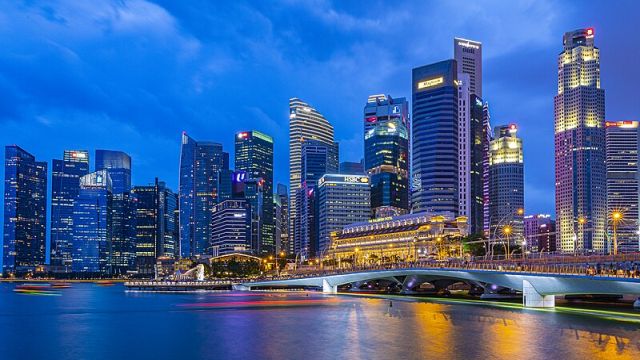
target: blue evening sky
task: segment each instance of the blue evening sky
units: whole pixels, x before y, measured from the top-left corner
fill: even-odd
[[[561,51],[563,31],[595,26],[597,46],[601,49],[602,85],[606,92],[606,119],[639,119],[640,48],[638,20],[639,1],[392,1],[199,1],[1,1],[0,9],[0,144],[18,144],[41,160],[60,158],[64,149],[89,149],[93,158],[95,148],[123,150],[133,156],[133,184],[148,184],[157,176],[177,189],[180,134],[185,129],[194,139],[220,141],[232,153],[234,132],[256,128],[275,138],[275,179],[288,184],[288,98],[296,96],[312,104],[334,124],[342,160],[358,160],[363,156],[362,109],[369,94],[380,93],[410,97],[411,68],[452,57],[452,37],[458,36],[481,41],[484,45],[484,98],[491,103],[492,124],[518,122],[525,146],[526,212],[554,212],[553,97],[556,91],[556,55]]]

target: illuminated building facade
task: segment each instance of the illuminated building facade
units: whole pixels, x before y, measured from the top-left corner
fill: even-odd
[[[211,249],[210,245],[211,237],[211,218],[213,208],[218,201],[218,182],[219,172],[224,169],[228,169],[228,153],[223,152],[222,145],[218,143],[203,141],[196,141],[183,132],[182,137],[180,164],[179,195],[179,219],[180,253],[181,257],[188,257],[208,254]]]
[[[409,120],[408,103],[404,97],[395,99],[388,95],[371,95],[364,109],[364,140],[365,168],[371,182],[371,206],[372,216],[376,218],[400,215],[409,213]]]
[[[277,190],[274,195],[275,217],[276,251],[277,253],[284,252],[291,255],[294,251],[293,244],[290,240],[289,233],[289,199],[287,186],[283,184],[277,184]]]
[[[490,193],[489,188],[489,154],[490,144],[493,139],[493,133],[490,122],[490,116],[489,105],[486,101],[483,106],[483,121],[482,125],[483,131],[483,170],[482,180],[483,184],[483,230],[485,234],[489,234],[489,204],[490,202],[489,197]]]
[[[618,248],[618,252],[635,252],[640,251],[639,232],[639,215],[638,206],[640,201],[638,175],[638,151],[639,143],[638,139],[639,121],[608,121],[605,123],[606,139],[607,200],[610,239],[613,239],[613,226],[611,214],[617,211],[621,213],[623,218],[616,226],[616,232]]]
[[[106,150],[95,150],[95,171],[106,170],[109,174],[112,183],[111,224],[111,229],[109,267],[109,272],[114,275],[124,274],[129,270],[133,270],[135,266],[135,259],[136,233],[135,222],[136,218],[135,201],[131,192],[131,182],[132,164],[131,157],[122,151]]]
[[[72,258],[73,222],[72,223],[74,201],[78,195],[80,188],[80,177],[89,173],[89,155],[88,151],[80,150],[65,150],[63,156],[62,160],[52,159],[51,214],[51,222],[50,237],[51,241],[50,268],[51,272],[57,272],[66,273],[71,272]]]
[[[510,242],[521,242],[523,238],[524,180],[524,168],[522,139],[517,137],[517,128],[515,124],[495,127],[495,138],[490,145],[489,157],[490,201],[489,207],[490,239],[503,239],[508,236]]]
[[[368,220],[370,216],[371,207],[370,198],[371,189],[369,183],[369,177],[355,174],[327,174],[318,179],[317,192],[317,215],[318,237],[317,246],[315,250],[315,256],[322,256],[328,251],[331,240],[330,236],[332,232],[340,231],[344,226]]]
[[[249,178],[258,179],[263,179],[262,189],[264,201],[262,207],[260,235],[261,242],[260,247],[262,253],[273,253],[275,250],[275,241],[274,237],[275,227],[274,222],[273,185],[273,139],[269,136],[261,132],[255,130],[238,132],[235,137],[235,170],[245,172]]]
[[[296,194],[296,199],[297,213],[299,216],[294,219],[294,252],[304,258],[312,257],[315,253],[318,246],[318,230],[316,200],[316,187],[319,179],[325,174],[337,172],[338,166],[339,151],[337,143],[327,144],[326,142],[315,140],[305,140],[302,145],[301,154],[301,184]]]
[[[80,188],[79,193],[74,203],[73,220],[73,229],[72,272],[77,273],[106,274],[109,270],[110,258],[110,250],[112,233],[112,184],[109,172],[104,169],[80,177]]]
[[[556,237],[555,233],[556,229],[556,221],[547,214],[537,214],[535,215],[529,215],[524,217],[524,238],[526,242],[525,246],[528,251],[535,252],[556,252]]]
[[[454,220],[458,215],[458,105],[457,66],[455,60],[447,60],[413,69],[412,124],[412,177],[413,190],[412,199],[412,212],[426,212],[432,215],[441,215]]]
[[[154,184],[143,186],[135,186],[133,190],[136,197],[137,208],[136,213],[136,239],[134,252],[135,256],[135,267],[138,273],[144,275],[153,275],[155,270],[154,266],[159,257],[168,258],[178,258],[178,227],[176,223],[174,214],[177,208],[177,195],[162,182],[156,178]]]
[[[469,93],[474,94],[480,98],[482,98],[482,44],[476,41],[459,38],[454,38],[454,59],[456,60],[459,74],[469,74]]]
[[[23,273],[36,270],[35,268],[45,263],[46,253],[46,221],[47,191],[47,163],[36,161],[34,156],[16,145],[5,146],[5,171],[4,204],[3,273]]]
[[[214,207],[213,211],[212,248],[212,253],[213,257],[227,254],[250,251],[251,225],[250,219],[251,215],[251,211],[250,206],[245,199],[229,199],[221,202]]]
[[[334,131],[333,127],[321,113],[307,103],[297,98],[291,98],[289,102],[289,164],[290,182],[289,186],[290,196],[290,237],[298,239],[295,231],[298,214],[297,195],[302,184],[302,146],[305,140],[315,140],[320,141],[328,145],[334,145]]]
[[[331,233],[331,245],[327,257],[336,261],[336,265],[340,267],[349,267],[354,265],[391,263],[401,261],[408,261],[445,258],[446,257],[459,257],[461,253],[461,237],[468,235],[466,221],[462,222],[447,220],[440,216],[433,217],[425,213],[414,213],[388,218],[374,219],[345,226],[342,230]]]
[[[588,28],[565,33],[563,39],[563,50],[558,57],[558,92],[554,99],[555,127],[555,160],[556,210],[558,234],[558,250],[563,252],[584,251],[605,252],[605,232],[607,219],[604,116],[605,112],[605,92],[600,86],[600,51],[594,45],[594,29]]]

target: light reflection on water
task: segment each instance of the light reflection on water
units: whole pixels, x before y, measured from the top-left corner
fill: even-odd
[[[60,359],[113,359],[120,358],[157,359],[246,358],[292,359],[315,358],[326,359],[408,359],[419,358],[442,359],[458,358],[473,359],[537,359],[640,358],[640,324],[606,319],[574,313],[532,311],[514,308],[393,300],[393,307],[389,306],[390,300],[345,296],[325,296],[313,293],[238,293],[174,294],[124,293],[122,286],[100,287],[89,284],[76,284],[58,297],[32,297],[11,293],[12,284],[0,284],[0,353],[3,359],[55,358]]]

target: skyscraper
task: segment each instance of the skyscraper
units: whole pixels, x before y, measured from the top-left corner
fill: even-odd
[[[95,150],[95,171],[107,170],[112,185],[111,224],[110,252],[108,270],[110,274],[115,275],[125,274],[129,270],[133,270],[135,263],[136,230],[135,225],[136,216],[134,199],[131,193],[131,184],[132,164],[131,157],[122,151],[106,150]]]
[[[250,206],[245,199],[229,199],[216,204],[213,211],[213,223],[212,238],[213,256],[218,256],[238,252],[245,252],[250,251],[251,227],[251,220],[250,222],[251,211]]]
[[[638,156],[639,144],[638,137],[639,121],[609,121],[605,122],[606,140],[607,199],[607,205],[609,217],[609,226],[610,238],[613,239],[613,222],[610,215],[619,211],[622,215],[622,220],[616,223],[616,233],[618,252],[635,252],[640,251],[640,244],[638,232],[640,224],[638,206],[640,200],[638,174]]]
[[[103,169],[80,177],[80,189],[74,204],[73,218],[72,271],[76,273],[107,274],[111,261],[110,256],[112,220],[112,185],[109,172]]]
[[[388,95],[371,95],[368,99],[364,109],[364,143],[365,167],[370,179],[372,216],[377,218],[402,215],[408,213],[409,209],[409,122],[408,103],[404,97],[395,99]]]
[[[489,160],[490,200],[489,209],[490,239],[503,239],[508,236],[510,242],[521,242],[523,238],[524,190],[524,168],[522,139],[517,137],[517,128],[515,124],[495,127],[495,138],[490,145]]]
[[[275,252],[274,231],[275,233],[274,222],[273,185],[273,139],[269,136],[261,132],[255,130],[238,132],[235,138],[235,170],[245,172],[249,178],[259,179],[263,180],[262,188],[264,200],[261,217],[262,221],[260,231],[260,237],[261,241],[260,248],[262,253],[271,253]]]
[[[157,257],[165,257],[172,258],[177,257],[178,232],[174,217],[174,213],[177,208],[177,195],[163,183],[156,178],[154,184],[134,187],[133,191],[136,196],[137,207],[136,212],[136,245],[135,250],[136,268],[139,274],[148,275],[154,275]]]
[[[196,141],[183,132],[182,137],[180,164],[179,197],[179,217],[180,257],[188,257],[209,254],[211,249],[211,223],[213,207],[218,201],[218,191],[217,187],[219,172],[224,169],[228,169],[228,154],[223,152],[221,144],[217,143]]]
[[[451,219],[457,217],[459,204],[458,199],[458,105],[457,71],[456,60],[447,60],[413,69],[412,124],[412,147],[413,151],[412,162],[413,185],[412,212],[426,212],[431,215],[441,215]]]
[[[330,242],[330,236],[332,232],[341,231],[344,226],[355,223],[366,221],[370,218],[370,211],[371,207],[370,198],[371,189],[369,185],[369,181],[368,176],[344,174],[326,174],[319,179],[317,189],[317,216],[318,238],[317,247],[314,252],[316,256],[323,256],[329,248]]]
[[[24,273],[30,271],[34,271],[36,267],[45,263],[46,239],[47,171],[47,162],[37,162],[34,156],[16,145],[5,146],[4,220],[3,259],[3,273]]]
[[[483,157],[482,161],[483,165],[482,173],[483,191],[483,230],[486,235],[488,235],[490,226],[489,221],[489,205],[490,201],[489,197],[490,193],[489,188],[489,154],[490,144],[493,139],[493,133],[490,122],[490,116],[489,105],[486,101],[483,106],[483,112],[482,127],[483,131],[482,138]]]
[[[276,253],[284,252],[287,254],[293,253],[293,245],[289,237],[289,198],[287,186],[279,183],[277,186],[277,190],[274,196],[275,214]]]
[[[289,160],[290,184],[289,188],[290,194],[290,237],[295,238],[295,222],[297,218],[297,193],[301,186],[301,171],[302,143],[306,140],[311,139],[320,141],[330,145],[334,144],[334,130],[332,125],[314,108],[308,104],[297,98],[291,98],[289,102],[290,113],[289,118]]]
[[[51,205],[51,222],[50,237],[51,245],[50,270],[53,272],[71,272],[72,258],[73,222],[72,222],[74,202],[80,190],[80,177],[89,173],[89,155],[88,151],[80,150],[65,150],[63,156],[62,160],[53,159],[52,164],[52,181],[51,192],[52,196]]]
[[[340,162],[339,167],[339,173],[359,174],[363,175],[367,173],[366,172],[364,168],[364,159],[363,159],[359,162],[354,162],[348,161]]]
[[[113,194],[118,194],[130,191],[131,189],[131,157],[127,154],[121,151],[105,150],[95,150],[95,171],[107,169],[112,180],[112,188]]]
[[[296,212],[299,216],[294,219],[294,251],[304,257],[308,257],[312,256],[317,248],[317,237],[318,239],[315,205],[315,188],[319,179],[325,174],[330,173],[336,173],[338,166],[339,151],[337,143],[330,144],[317,140],[308,139],[303,142],[301,152],[301,183],[296,194]]]
[[[594,29],[588,28],[565,33],[563,39],[563,50],[558,57],[558,92],[554,100],[555,126],[555,161],[556,209],[558,236],[558,250],[568,252],[583,250],[601,252],[605,250],[606,200],[605,140],[604,121],[605,107],[604,90],[600,88],[600,72],[599,49],[594,46]]]
[[[556,251],[555,220],[551,219],[551,216],[547,214],[537,214],[535,215],[529,215],[524,217],[524,238],[526,241],[526,248],[532,252],[552,252]]]
[[[482,44],[476,41],[459,38],[454,38],[454,58],[457,63],[459,73],[468,74],[469,76],[469,93],[474,94],[480,98],[482,98]]]

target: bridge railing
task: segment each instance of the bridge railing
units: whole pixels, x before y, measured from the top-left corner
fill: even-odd
[[[297,271],[279,276],[275,276],[267,279],[291,279],[318,276],[337,275],[365,271],[421,268],[436,269],[467,270],[475,270],[505,272],[513,272],[558,275],[580,275],[625,278],[640,278],[640,253],[611,256],[562,256],[531,259],[490,260],[480,259],[471,261],[455,259],[441,261],[433,260],[379,264],[363,264],[340,268],[336,267],[327,267]]]

